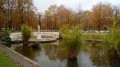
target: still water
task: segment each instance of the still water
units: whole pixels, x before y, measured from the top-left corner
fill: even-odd
[[[114,56],[109,56],[108,52],[98,46],[97,47],[93,47],[90,45],[92,45],[91,43],[87,43],[81,47],[81,49],[78,54],[74,59],[75,60],[70,60],[68,59],[66,49],[65,51],[64,46],[61,46],[60,42],[56,42],[52,43],[40,43],[40,49],[38,49],[36,50],[29,47],[22,47],[21,44],[13,44],[12,49],[13,49],[18,52],[27,57],[35,61],[41,65],[41,67],[120,67],[120,60],[119,60],[120,58],[115,56],[113,57]]]

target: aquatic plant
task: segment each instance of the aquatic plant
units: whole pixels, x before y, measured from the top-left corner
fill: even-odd
[[[102,41],[104,45],[102,45],[112,53],[114,54],[116,51],[119,55],[120,53],[120,28],[118,27],[116,27],[116,21],[114,21],[113,28],[112,26],[109,30],[109,33],[108,34],[103,36],[102,39]]]
[[[29,38],[31,37],[32,33],[32,29],[28,26],[24,24],[21,26],[22,37],[23,41],[23,45],[28,45]]]
[[[64,42],[65,46],[67,50],[68,59],[69,58],[75,58],[77,55],[79,51],[82,44],[82,35],[83,35],[81,31],[79,26],[74,27],[70,29],[68,25],[65,25],[61,28],[60,33],[60,34]]]

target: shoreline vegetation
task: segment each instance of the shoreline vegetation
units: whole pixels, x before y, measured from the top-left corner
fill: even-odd
[[[7,57],[1,52],[0,53],[0,67],[18,67],[17,64],[16,64],[11,60]]]
[[[60,34],[58,37],[59,39],[63,40],[63,41],[60,46],[64,46],[64,49],[60,51],[67,51],[64,53],[66,53],[68,61],[69,62],[74,60],[75,62],[78,58],[77,57],[83,47],[90,49],[92,47],[94,48],[91,50],[97,49],[101,49],[97,51],[105,52],[104,53],[102,57],[104,57],[105,53],[109,54],[108,55],[107,57],[110,59],[112,58],[113,62],[109,61],[111,60],[106,60],[110,63],[117,62],[113,64],[117,65],[116,64],[116,63],[120,64],[120,17],[120,7],[116,5],[112,5],[111,3],[98,2],[98,3],[92,6],[91,10],[84,10],[79,6],[77,7],[79,7],[77,11],[67,7],[64,5],[51,4],[48,8],[44,13],[38,12],[33,0],[0,0],[0,43],[8,47],[11,47],[13,43],[12,43],[14,38],[15,40],[15,42],[19,42],[19,38],[21,43],[22,41],[22,48],[26,49],[28,50],[22,50],[24,54],[25,51],[31,52],[26,48],[29,48],[29,46],[33,49],[42,49],[41,47],[41,43],[37,43],[40,42],[40,41],[43,42],[45,41],[45,43],[59,40],[56,38],[57,36],[48,32],[56,32]],[[4,56],[8,53],[2,53],[2,49],[0,52],[0,67],[18,67],[18,65],[11,60],[6,56]],[[16,37],[10,38],[10,34],[14,32],[20,34],[19,36],[15,35],[12,35]],[[47,35],[43,35],[39,34],[43,31],[47,31],[48,33]],[[92,46],[88,47],[90,46],[85,45],[88,40],[92,45]],[[35,32],[39,32],[34,36],[31,34]],[[30,42],[32,42],[34,41],[36,42],[30,45]],[[98,53],[98,56],[99,54],[101,58],[102,53]],[[94,53],[96,57],[97,52],[94,52]],[[49,38],[53,38],[52,37],[56,39],[46,39]],[[12,54],[12,57],[17,57],[16,55],[14,56]],[[117,66],[111,66],[114,67],[119,67]],[[45,40],[41,38],[46,38]],[[24,63],[27,65],[28,65],[28,63]],[[95,61],[99,61],[98,59]],[[20,65],[23,64],[22,62]],[[92,52],[91,55],[93,55]],[[94,55],[93,58],[95,58]],[[48,49],[50,48],[45,48]],[[50,50],[52,49],[51,47]],[[99,43],[100,41],[100,45]]]

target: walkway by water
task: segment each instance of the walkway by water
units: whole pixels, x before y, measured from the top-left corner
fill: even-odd
[[[59,32],[33,32],[31,38],[30,37],[29,42],[52,42],[56,41],[59,37]],[[16,33],[12,33],[11,32],[10,37],[12,40],[12,42],[22,42],[22,34],[19,32],[14,32]]]
[[[3,53],[9,58],[19,65],[19,67],[40,67],[40,65],[39,64],[24,56],[12,50],[5,46],[0,44],[0,51]]]

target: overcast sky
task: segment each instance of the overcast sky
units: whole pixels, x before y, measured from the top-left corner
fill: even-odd
[[[43,12],[43,14],[45,10],[47,10],[50,5],[54,4],[58,5],[58,6],[63,4],[64,5],[69,8],[74,9],[72,10],[77,10],[79,6],[80,5],[83,10],[88,10],[92,9],[92,6],[100,2],[107,2],[113,4],[111,5],[115,5],[120,6],[120,0],[34,0],[34,4],[36,8],[37,7],[38,12]]]

